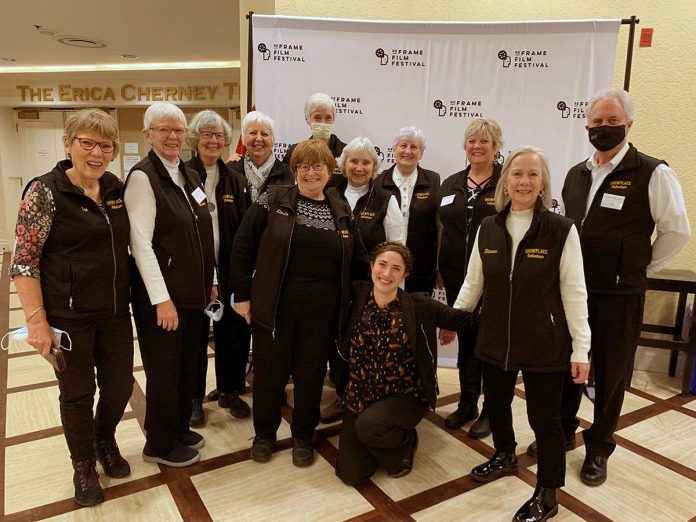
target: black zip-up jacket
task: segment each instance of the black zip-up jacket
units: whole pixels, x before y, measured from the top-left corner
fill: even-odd
[[[407,288],[412,285],[420,291],[431,291],[434,283],[437,263],[437,251],[438,237],[437,222],[438,194],[440,183],[440,177],[438,173],[417,166],[417,176],[410,205],[406,246],[412,251],[414,266],[413,271],[406,281]],[[395,196],[400,207],[401,203],[401,193],[393,178],[395,164],[375,178],[375,186],[383,189]]]
[[[155,225],[152,241],[152,246],[171,299],[177,308],[203,310],[208,304],[210,300],[215,262],[212,223],[205,197],[199,204],[191,195],[198,187],[204,193],[198,174],[180,162],[179,169],[185,181],[184,191],[176,184],[155,152],[151,150],[146,157],[134,166],[130,171],[140,170],[146,174],[150,182],[155,198],[156,210]],[[132,278],[133,300],[150,302],[149,295],[135,263],[133,261]],[[125,183],[127,190],[130,173]]]
[[[474,203],[471,224],[467,226],[468,209],[467,177],[470,171],[470,165],[465,169],[450,176],[443,181],[438,196],[438,215],[442,226],[440,244],[438,267],[445,286],[449,292],[456,294],[462,286],[475,240],[476,234],[482,220],[487,216],[496,214],[494,195],[502,167],[496,162],[493,167],[493,174],[491,179],[478,195]],[[448,196],[454,196],[454,200],[446,205],[442,205],[442,199]]]
[[[231,262],[231,286],[236,303],[251,299],[251,314],[255,324],[274,332],[277,307],[282,289],[295,224],[297,199],[299,192],[297,186],[270,186],[268,192],[268,210],[256,202],[248,210],[234,241]],[[347,310],[352,278],[367,279],[369,275],[367,256],[347,203],[330,195],[326,195],[336,224],[336,231],[341,239],[342,251],[340,297],[340,309],[337,326],[339,333]]]
[[[572,220],[537,207],[529,229],[519,244],[515,256],[514,273],[511,264],[511,238],[506,227],[506,219],[510,208],[509,204],[501,213],[484,219],[479,230],[478,243],[484,278],[481,313],[476,345],[476,355],[482,360],[507,370],[529,370],[539,372],[562,372],[570,369],[570,357],[572,350],[572,340],[568,329],[560,291],[560,260],[569,231],[573,224]]]
[[[384,190],[375,187],[374,183],[371,179],[369,189],[367,193],[359,198],[353,210],[353,214],[364,245],[368,253],[376,246],[386,240],[386,235],[384,227],[384,220],[387,214],[388,205],[392,195]],[[328,189],[327,193],[346,201],[345,192],[349,181],[344,177],[339,184]]]
[[[71,183],[66,173],[72,166],[71,160],[64,160],[57,163],[52,171],[30,181],[25,190],[37,179],[50,189],[55,203],[55,210],[50,231],[43,247],[40,263],[42,297],[47,316],[71,319],[111,316],[128,310],[130,295],[129,266],[128,261],[129,221],[123,201],[123,184],[113,173],[105,172],[99,180],[103,209],[95,202]]]
[[[454,331],[473,330],[475,320],[474,314],[449,307],[433,299],[426,293],[408,293],[398,289],[398,295],[403,315],[403,319],[410,345],[414,352],[418,370],[423,380],[427,400],[431,408],[435,408],[439,389],[437,379],[437,343],[436,328],[443,328]],[[355,281],[351,287],[352,297],[346,325],[343,330],[345,334],[340,340],[338,347],[340,356],[337,389],[344,390],[348,379],[348,365],[351,335],[356,324],[361,318],[365,306],[372,292],[372,284],[365,281]]]
[[[641,153],[631,144],[629,150],[619,164],[603,181],[587,210],[587,200],[592,181],[591,172],[584,161],[571,168],[566,178],[562,192],[566,216],[574,220],[579,231],[583,256],[586,285],[589,293],[618,294],[643,294],[647,288],[646,269],[652,258],[651,236],[656,226],[650,211],[649,184],[653,172],[658,165],[665,162]],[[624,199],[620,210],[601,206],[605,193]]]
[[[246,178],[241,173],[231,170],[222,160],[218,158],[217,165],[220,174],[220,178],[215,190],[215,202],[217,213],[219,231],[218,276],[219,292],[222,297],[230,295],[229,282],[230,258],[234,237],[248,207]],[[203,184],[205,184],[207,172],[199,156],[196,156],[185,164],[197,172]]]
[[[258,193],[260,195],[266,191],[271,185],[278,185],[291,186],[295,184],[295,180],[294,175],[288,165],[276,159],[264,183]],[[244,158],[226,164],[229,169],[242,175],[246,184],[247,181],[244,169]],[[247,189],[246,195],[247,209],[252,205],[251,194]]]

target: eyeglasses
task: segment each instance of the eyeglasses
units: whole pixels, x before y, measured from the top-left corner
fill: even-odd
[[[224,141],[225,139],[225,135],[224,133],[212,132],[201,132],[200,134],[200,138],[202,139],[209,140],[213,138],[214,138],[218,141]]]
[[[98,145],[103,153],[110,153],[114,152],[115,148],[114,142],[110,141],[98,142],[92,139],[76,137],[76,139],[83,150],[89,151],[93,150]]]
[[[173,131],[177,137],[183,137],[186,133],[187,129],[183,128],[178,128],[158,127],[154,127],[149,129],[158,134],[162,137],[166,137],[170,136]]]
[[[309,172],[310,169],[315,172],[319,172],[323,170],[326,166],[326,162],[318,162],[311,165],[307,164],[297,164],[296,168],[298,172],[305,173]]]

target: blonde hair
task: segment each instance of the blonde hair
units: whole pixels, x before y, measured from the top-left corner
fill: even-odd
[[[493,144],[494,149],[496,153],[500,152],[504,144],[502,136],[502,130],[499,124],[495,120],[491,119],[475,118],[470,122],[465,131],[464,138],[464,148],[468,140],[473,136],[482,136],[490,140]]]
[[[498,212],[504,210],[510,201],[510,198],[505,185],[513,160],[519,156],[525,154],[535,154],[540,158],[543,188],[539,195],[539,199],[543,210],[547,210],[552,207],[551,190],[551,184],[549,164],[545,155],[541,149],[530,145],[526,145],[518,148],[511,152],[506,159],[503,166],[500,179],[496,187],[495,196],[495,207]]]
[[[107,113],[102,110],[94,108],[80,110],[73,113],[68,117],[65,124],[63,137],[67,142],[71,143],[80,133],[93,131],[102,135],[114,143],[113,159],[117,156],[119,151],[119,144],[118,127],[114,119]]]

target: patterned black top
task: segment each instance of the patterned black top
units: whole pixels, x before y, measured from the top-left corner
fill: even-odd
[[[415,357],[406,332],[400,300],[396,299],[383,308],[379,308],[372,294],[364,308],[361,319],[355,324],[350,341],[349,370],[348,384],[342,400],[349,411],[358,414],[375,402],[385,397],[398,394],[416,397],[426,403],[423,381],[416,365]]]

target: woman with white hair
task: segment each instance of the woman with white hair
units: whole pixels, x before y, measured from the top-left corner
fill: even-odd
[[[205,193],[198,174],[184,165],[179,157],[187,132],[186,120],[182,110],[169,102],[156,102],[145,111],[143,135],[152,147],[148,155],[131,169],[127,178],[124,200],[131,223],[130,246],[134,264],[131,287],[133,312],[144,369],[147,378],[145,423],[146,439],[143,455],[144,461],[179,467],[191,465],[201,459],[197,450],[205,444],[203,437],[189,429],[203,310],[217,298],[217,291],[213,284],[215,259],[211,218]]]
[[[577,383],[585,382],[589,372],[588,354],[590,346],[587,300],[579,235],[571,220],[548,210],[551,205],[551,190],[548,163],[540,149],[528,146],[516,149],[507,157],[494,195],[498,214],[484,218],[478,231],[469,263],[466,278],[454,306],[472,312],[483,299],[475,353],[482,362],[484,406],[489,416],[495,452],[488,461],[472,469],[471,479],[484,483],[519,473],[511,406],[518,374],[521,370],[525,387],[527,415],[538,445],[538,465],[536,489],[532,497],[515,513],[514,521],[542,521],[555,516],[558,510],[557,489],[565,484],[565,437],[561,423],[561,399],[567,373]]]
[[[440,184],[439,173],[422,168],[419,164],[426,147],[425,137],[421,129],[411,126],[401,128],[395,136],[392,147],[395,160],[395,164],[380,174],[375,181],[375,185],[394,195],[399,204],[403,220],[403,241],[413,254],[414,268],[405,283],[405,291],[410,292],[432,292],[435,281],[438,239],[437,222],[438,191]]]
[[[247,114],[242,123],[242,136],[246,151],[244,156],[228,163],[229,168],[244,175],[247,181],[247,189],[246,198],[248,207],[272,185],[295,185],[294,176],[288,165],[278,160],[273,153],[274,135],[274,123],[270,117],[259,111],[252,111]]]
[[[221,158],[224,148],[230,144],[232,137],[231,127],[216,111],[204,110],[193,116],[188,129],[187,143],[194,152],[194,157],[185,165],[196,171],[202,181],[212,220],[215,256],[218,273],[218,289],[221,317],[213,315],[213,310],[207,310],[203,317],[200,339],[197,376],[190,423],[191,427],[200,427],[206,423],[203,401],[205,390],[208,358],[207,353],[210,323],[212,316],[215,347],[215,362],[216,390],[208,398],[217,398],[218,406],[228,409],[234,417],[243,418],[251,414],[248,404],[239,397],[246,391],[245,377],[251,337],[250,329],[245,320],[235,312],[230,303],[231,292],[228,285],[229,263],[233,240],[247,208],[246,190],[247,184],[245,176],[228,168]]]
[[[333,133],[335,120],[335,104],[332,98],[326,94],[318,92],[310,96],[306,102],[304,108],[305,119],[312,132],[310,139],[321,139],[326,142],[334,158],[338,159],[346,145]],[[341,172],[335,169],[329,182],[329,186],[333,186],[341,181]],[[289,165],[292,153],[297,144],[293,144],[288,149],[282,161]]]

